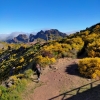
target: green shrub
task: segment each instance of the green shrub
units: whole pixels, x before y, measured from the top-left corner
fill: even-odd
[[[32,69],[29,69],[25,71],[24,74],[26,78],[30,78],[33,73]]]

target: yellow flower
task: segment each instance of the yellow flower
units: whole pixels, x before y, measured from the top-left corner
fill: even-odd
[[[24,58],[23,57],[20,59],[20,63],[24,62]]]
[[[92,78],[96,78],[97,75],[94,73],[91,75]]]

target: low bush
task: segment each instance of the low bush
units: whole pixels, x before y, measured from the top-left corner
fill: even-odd
[[[100,76],[100,58],[83,58],[85,59],[80,60],[78,65],[79,71],[83,76],[91,78],[96,78]]]
[[[33,73],[34,72],[30,69],[29,69],[25,71],[24,74],[26,78],[30,78]]]
[[[49,58],[48,56],[44,57],[41,55],[40,55],[36,57],[36,62],[38,63],[43,67],[47,65],[48,65],[52,64],[56,62],[56,59],[54,58]]]

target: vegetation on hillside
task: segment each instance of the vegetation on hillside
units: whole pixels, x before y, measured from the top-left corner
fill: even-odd
[[[35,63],[39,63],[42,67],[47,67],[45,66],[50,65],[56,62],[57,59],[66,57],[70,57],[74,58],[81,57],[83,54],[85,58],[86,57],[89,57],[85,59],[81,59],[79,63],[79,67],[78,67],[81,74],[86,77],[95,78],[100,75],[100,70],[99,66],[100,62],[100,58],[94,58],[96,57],[100,57],[100,34],[100,23],[97,24],[90,27],[91,28],[86,28],[86,29],[79,32],[77,32],[66,37],[62,39],[54,40],[46,42],[42,44],[39,42],[33,45],[27,44],[8,44],[4,42],[0,42],[3,46],[0,50],[0,82],[2,83],[6,80],[13,80],[13,83],[11,87],[9,88],[7,88],[1,85],[0,88],[0,100],[9,100],[13,100],[12,98],[15,100],[20,100],[19,97],[14,96],[11,98],[9,99],[8,98],[9,98],[10,93],[18,88],[27,81],[27,80],[31,75],[31,74],[35,72],[33,71]],[[15,67],[12,77],[10,72],[13,67]],[[7,98],[7,99],[3,99],[6,98]]]

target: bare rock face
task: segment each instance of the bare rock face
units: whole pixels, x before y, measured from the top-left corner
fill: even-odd
[[[35,35],[31,34],[29,36],[29,42],[33,42],[35,38]]]
[[[42,30],[36,34],[35,38],[40,38],[46,40],[52,40],[59,39],[57,38],[68,36],[66,34],[61,32],[56,29],[52,29],[50,30],[42,31]]]
[[[25,34],[19,34],[18,36],[13,38],[14,39],[7,40],[8,43],[19,43],[20,42],[27,43],[29,40],[28,36]]]

